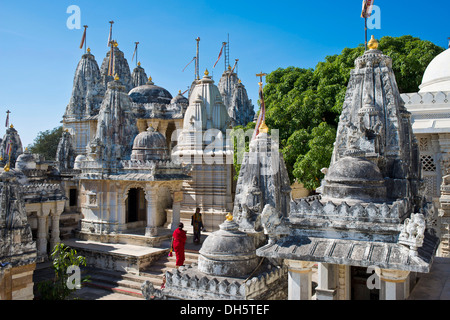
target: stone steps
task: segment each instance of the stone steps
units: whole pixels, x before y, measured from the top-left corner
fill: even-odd
[[[89,287],[98,288],[116,293],[136,297],[143,298],[141,290],[142,284],[147,280],[151,282],[156,288],[160,288],[163,283],[163,277],[166,271],[169,270],[175,269],[176,258],[174,253],[173,257],[163,256],[149,267],[143,271],[138,275],[123,272],[92,268],[84,268],[83,275],[90,275],[90,281],[84,284]],[[197,262],[198,253],[194,252],[186,252],[185,257],[186,255],[185,266]]]
[[[121,294],[142,298],[141,285],[147,280],[152,280],[147,277],[140,276],[108,270],[105,270],[93,268],[88,268],[82,272],[84,276],[89,275],[91,280],[83,285],[98,288],[109,291]]]
[[[157,287],[161,286],[163,282],[163,277],[166,271],[171,271],[176,268],[176,257],[174,252],[173,257],[164,256],[162,257],[149,267],[141,272],[141,275],[150,278],[149,280]],[[193,263],[197,263],[198,259],[198,252],[192,251],[185,251],[185,265],[189,265]]]

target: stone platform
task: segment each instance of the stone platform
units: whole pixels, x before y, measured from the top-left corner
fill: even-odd
[[[89,240],[70,239],[64,240],[64,244],[76,250],[78,254],[85,257],[88,266],[109,270],[120,271],[138,275],[143,270],[148,267],[162,256],[167,254],[170,249],[164,248],[158,248],[126,244],[112,243],[103,243]]]

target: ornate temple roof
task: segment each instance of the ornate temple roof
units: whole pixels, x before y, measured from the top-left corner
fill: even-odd
[[[105,91],[105,87],[101,80],[100,71],[94,56],[90,53],[90,49],[88,53],[84,54],[78,64],[75,73],[73,84],[73,88],[70,100],[65,112],[64,117],[66,121],[77,120],[95,115],[98,113]]]
[[[378,50],[376,40],[372,40],[368,50],[355,60],[355,67],[351,72],[338,128],[330,165],[322,182],[322,194],[311,201],[304,199],[291,202],[289,216],[282,219],[275,217],[276,224],[266,225],[265,230],[271,239],[268,245],[257,249],[258,256],[359,266],[376,266],[382,268],[408,271],[429,272],[439,239],[436,235],[435,217],[431,203],[426,202],[421,185],[421,168],[418,160],[419,152],[412,130],[410,117],[400,96],[392,68],[392,59]],[[282,236],[278,241],[275,236]]]
[[[133,87],[130,69],[127,61],[125,57],[123,52],[117,46],[113,46],[113,57],[114,55],[113,63],[114,69],[113,67],[112,74],[114,75],[118,75],[122,83],[125,87],[126,92],[129,92]],[[106,87],[108,83],[113,80],[113,76],[108,76],[108,71],[111,51],[108,51],[105,58],[104,58],[100,68],[100,73],[102,78],[103,84]]]
[[[148,81],[143,85],[134,88],[128,93],[134,103],[143,103],[147,104],[151,103],[170,104],[172,99],[170,92],[163,88],[154,84],[150,76]]]
[[[238,78],[237,74],[232,71],[230,66],[222,75],[218,84],[218,88],[222,96],[224,103],[226,106],[232,122],[232,126],[240,125],[245,126],[250,122],[252,122],[255,115],[254,107],[251,100],[248,97],[245,87]]]
[[[140,62],[139,62],[137,67],[135,68],[134,69],[132,73],[132,82],[133,88],[138,87],[142,85],[146,84],[148,78],[146,73],[145,72],[144,68],[141,67]]]

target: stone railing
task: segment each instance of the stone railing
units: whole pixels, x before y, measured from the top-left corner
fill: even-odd
[[[356,220],[376,222],[399,223],[401,220],[409,211],[406,200],[399,200],[389,205],[385,203],[380,204],[372,203],[362,205],[361,203],[350,205],[345,202],[345,201],[337,205],[330,201],[324,204],[317,199],[311,202],[301,198],[299,201],[291,201],[290,208],[290,219],[301,218],[316,218],[338,220]]]
[[[285,276],[287,272],[285,267],[274,267],[251,278],[246,281],[239,279],[232,280],[228,279],[223,279],[219,280],[215,277],[201,273],[192,273],[190,271],[197,268],[197,264],[194,263],[189,266],[182,269],[182,271],[176,269],[174,272],[166,271],[166,288],[159,293],[167,297],[188,298],[202,297],[207,299],[243,300],[252,299],[258,299],[268,294],[268,291],[272,294],[276,294],[275,290],[268,290],[273,287],[277,287],[286,282]],[[148,282],[146,286],[151,285]],[[198,277],[199,274],[203,276]]]
[[[409,93],[401,94],[401,97],[405,103],[406,106],[410,105],[431,104],[446,104],[450,103],[450,92],[444,92],[441,91],[437,92],[433,92],[413,93]]]

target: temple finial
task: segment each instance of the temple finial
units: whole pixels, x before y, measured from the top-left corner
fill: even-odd
[[[378,41],[375,39],[373,35],[372,34],[371,38],[368,43],[368,47],[370,50],[374,50],[378,49],[378,45],[379,45]]]

